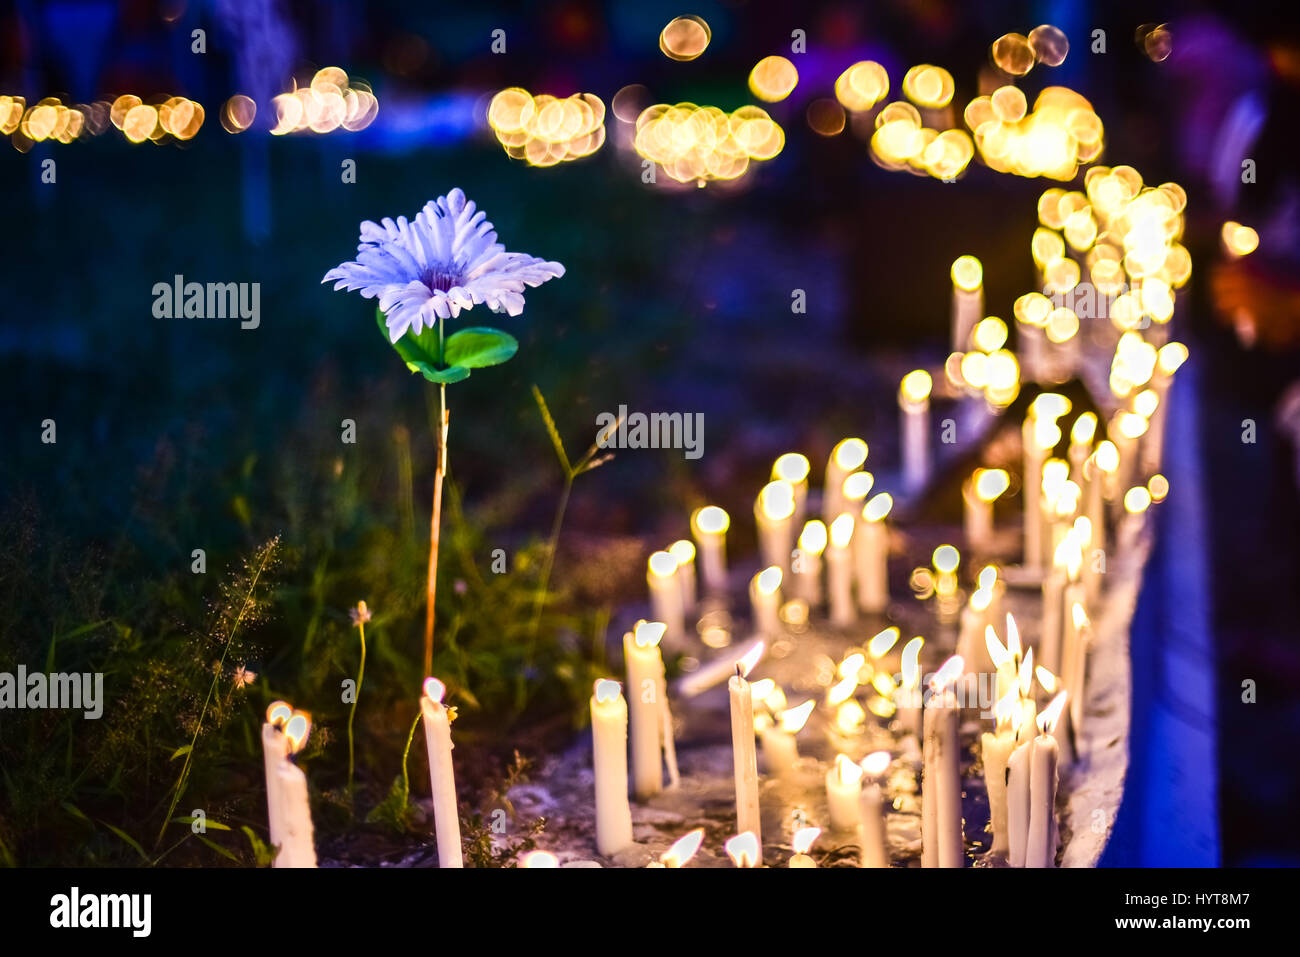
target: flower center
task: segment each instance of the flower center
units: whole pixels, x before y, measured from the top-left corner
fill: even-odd
[[[427,269],[421,280],[432,290],[445,292],[455,286],[460,284],[460,277],[458,272],[454,272],[443,266],[434,266]]]

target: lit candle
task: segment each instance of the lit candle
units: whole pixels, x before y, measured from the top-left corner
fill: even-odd
[[[887,769],[891,760],[889,751],[878,751],[866,756],[860,764],[867,780],[861,790],[859,805],[860,831],[860,866],[866,868],[889,868],[889,858],[885,822],[885,802],[881,788],[880,779]]]
[[[1052,565],[1043,580],[1041,588],[1042,602],[1041,622],[1042,628],[1038,646],[1040,663],[1053,672],[1060,671],[1063,634],[1064,594],[1068,579],[1067,564],[1073,551],[1072,542],[1063,542],[1057,547]]]
[[[772,722],[765,724],[761,732],[764,763],[767,773],[785,777],[792,772],[799,757],[796,736],[806,723],[815,705],[811,699],[796,707],[780,711]]]
[[[922,712],[923,703],[920,688],[921,672],[919,662],[920,653],[925,640],[918,635],[906,643],[901,653],[900,672],[900,684],[896,692],[896,712],[903,731],[912,733],[920,737],[923,729]]]
[[[704,828],[696,828],[679,839],[659,858],[658,862],[652,862],[649,866],[655,866],[655,863],[664,868],[675,869],[684,867],[696,854],[701,846],[704,835]]]
[[[1070,607],[1070,622],[1074,639],[1072,643],[1071,654],[1064,666],[1067,670],[1063,676],[1065,687],[1071,695],[1069,719],[1076,736],[1081,733],[1086,690],[1086,664],[1089,645],[1091,641],[1091,623],[1083,606],[1076,601]]]
[[[765,566],[775,566],[788,573],[794,542],[794,529],[795,501],[793,485],[783,480],[776,480],[765,485],[756,500],[754,510],[762,561]]]
[[[667,550],[677,563],[678,567],[677,575],[681,588],[683,611],[688,614],[695,611],[697,604],[697,578],[695,562],[696,548],[690,540],[681,539],[671,544]]]
[[[764,648],[760,645],[736,664],[736,672],[728,682],[733,750],[733,761],[738,833],[751,833],[756,843],[761,848],[761,829],[755,735],[752,692],[745,676],[761,655]]]
[[[759,633],[772,637],[779,636],[782,632],[780,616],[782,572],[780,568],[773,565],[756,574],[751,580],[749,592],[755,628]]]
[[[795,506],[794,528],[801,528],[806,518],[808,483],[810,472],[810,464],[807,457],[799,453],[790,452],[779,456],[774,463],[771,476],[772,480],[782,480],[790,484],[793,490]]]
[[[1046,370],[1046,355],[1047,345],[1045,332],[1047,320],[1052,310],[1051,300],[1037,291],[1022,295],[1017,299],[1013,307],[1016,323],[1018,342],[1018,353],[1026,381],[1039,381],[1044,378]]]
[[[1076,418],[1071,429],[1068,456],[1071,478],[1083,488],[1086,482],[1084,466],[1091,453],[1097,425],[1097,416],[1092,412],[1083,412]]]
[[[795,596],[806,602],[811,609],[820,605],[822,601],[822,587],[821,582],[822,556],[828,543],[828,534],[826,525],[820,520],[814,519],[805,524],[797,542],[797,551],[793,565],[793,589]]]
[[[922,810],[922,867],[959,868],[964,866],[964,845],[962,828],[959,725],[960,708],[950,687],[962,676],[963,662],[958,655],[947,660],[931,680],[929,698],[924,707]]]
[[[888,493],[879,493],[866,502],[861,513],[863,521],[855,534],[855,566],[857,573],[857,580],[859,607],[866,612],[876,614],[882,613],[887,609],[889,601],[888,574],[888,553],[889,543],[886,519],[892,509],[893,499]]]
[[[1112,419],[1109,431],[1118,453],[1118,468],[1116,479],[1117,489],[1126,489],[1134,484],[1135,478],[1138,474],[1138,442],[1148,429],[1147,419],[1137,412],[1120,410]]]
[[[724,843],[724,848],[736,868],[752,868],[759,867],[761,862],[761,841],[755,832],[745,831],[734,836]]]
[[[292,709],[285,701],[276,701],[269,706],[266,713],[266,721],[262,727],[262,738],[268,813],[269,844],[274,848],[283,846],[282,801],[279,790],[279,768],[288,761],[289,743],[283,731],[284,726],[292,715]]]
[[[837,755],[826,776],[826,786],[831,827],[838,831],[856,831],[860,821],[860,807],[862,769],[847,756],[841,753]]]
[[[525,854],[520,861],[519,867],[529,869],[556,869],[560,867],[558,859],[554,854],[546,851],[537,850]]]
[[[808,852],[822,831],[818,827],[806,827],[796,831],[792,838],[791,845],[793,853],[788,863],[789,868],[814,868],[818,866]]]
[[[994,526],[993,504],[1009,487],[1009,474],[1003,469],[977,468],[963,487],[964,511],[964,530],[967,543],[977,554],[985,554],[991,546]]]
[[[650,595],[651,611],[654,620],[662,622],[665,626],[665,637],[671,642],[680,642],[685,636],[685,621],[682,586],[680,580],[678,563],[671,553],[664,551],[656,551],[649,557],[647,567],[647,583]]]
[[[823,495],[823,519],[828,525],[840,514],[846,511],[842,498],[842,484],[847,475],[859,469],[865,461],[868,453],[868,445],[860,438],[847,438],[840,441],[833,449],[827,465]]]
[[[984,776],[989,803],[992,834],[991,853],[1004,858],[1008,855],[1007,774],[1008,761],[1017,744],[1017,735],[1014,723],[1018,705],[1018,691],[1009,693],[998,701],[995,707],[995,731],[981,733],[982,762],[984,766]]]
[[[424,683],[420,704],[428,757],[440,868],[463,868],[458,806],[453,770],[450,728],[451,717],[444,705],[445,685],[436,678],[428,677]]]
[[[665,674],[660,645],[665,630],[662,623],[641,621],[623,637],[629,705],[630,728],[634,794],[642,800],[660,792],[663,785],[662,741],[665,688]]]
[[[281,804],[282,845],[273,863],[276,868],[315,868],[317,863],[314,845],[308,786],[305,773],[287,758],[276,767],[278,797]],[[309,733],[311,724],[309,716],[305,712],[294,711],[284,726],[284,735],[287,740],[289,754],[295,754],[301,750]]]
[[[1055,806],[1059,757],[1059,747],[1051,733],[1065,704],[1065,692],[1061,692],[1038,718],[1039,734],[1034,740],[1031,756],[1029,799],[1030,803],[1024,867],[1033,868],[1051,868],[1055,866],[1056,838]]]
[[[852,625],[856,618],[853,603],[852,589],[853,573],[853,558],[849,550],[856,529],[853,515],[843,514],[833,520],[830,528],[829,545],[826,550],[827,582],[830,622],[837,626]]]
[[[1031,761],[1035,738],[1017,743],[1008,761],[1007,779],[1008,863],[1013,867],[1024,867],[1031,809],[1030,792]]]
[[[1040,518],[1043,529],[1041,539],[1042,550],[1041,567],[1049,569],[1066,526],[1072,521],[1074,508],[1077,504],[1076,487],[1068,479],[1069,467],[1066,461],[1051,457],[1043,464],[1041,487],[1041,505]]]
[[[705,506],[695,511],[691,517],[692,534],[697,548],[705,590],[715,593],[724,593],[727,585],[725,539],[729,524],[729,517],[726,511],[717,506]]]
[[[953,262],[950,272],[953,288],[951,319],[952,351],[965,353],[970,350],[972,333],[983,313],[984,299],[982,284],[982,263],[973,255],[962,255]]]
[[[987,609],[993,598],[993,591],[979,588],[972,593],[961,615],[957,652],[966,661],[970,663],[970,671],[977,675],[995,671],[985,638],[985,630],[987,626]]]
[[[1041,508],[1043,468],[1049,453],[1061,439],[1061,432],[1056,423],[1056,413],[1061,403],[1039,401],[1046,397],[1064,398],[1051,393],[1042,393],[1032,402],[1022,430],[1023,452],[1024,535],[1024,564],[1031,568],[1043,568],[1043,534]]]
[[[628,708],[618,682],[607,679],[597,679],[590,704],[592,722],[596,809],[596,843],[599,854],[610,857],[633,844],[632,822],[628,794],[627,742],[628,738]]]
[[[930,470],[929,427],[930,398],[932,379],[928,372],[918,369],[907,374],[901,381],[899,393],[902,439],[902,471],[904,488],[911,493],[919,492],[928,482]]]

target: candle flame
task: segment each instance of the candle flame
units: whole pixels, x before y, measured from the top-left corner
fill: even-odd
[[[266,721],[274,726],[282,728],[292,714],[292,707],[286,702],[282,700],[278,700],[271,703],[268,707],[266,713]]]
[[[861,770],[870,778],[878,778],[885,773],[892,761],[891,753],[885,749],[871,753],[864,757],[860,763]]]
[[[780,456],[775,460],[772,471],[772,478],[784,480],[795,485],[806,481],[810,473],[810,464],[808,458],[800,453],[790,452]]]
[[[1034,418],[1033,423],[1033,442],[1038,449],[1045,452],[1054,448],[1060,441],[1062,434],[1054,419],[1048,418]]]
[[[1030,697],[1034,672],[1033,657],[1033,651],[1031,647],[1026,653],[1018,672],[1018,685],[1020,696],[1026,698]]]
[[[1164,375],[1169,376],[1174,374],[1188,358],[1189,354],[1187,346],[1180,342],[1168,342],[1157,351],[1157,366]]]
[[[685,866],[696,854],[700,848],[704,837],[703,827],[692,830],[678,840],[659,858],[667,868],[680,868]]]
[[[992,502],[1008,490],[1010,483],[1008,471],[998,468],[993,469],[976,469],[974,475],[974,487],[977,495],[982,501]]]
[[[869,494],[874,483],[874,477],[872,473],[867,471],[855,471],[846,476],[841,487],[842,495],[850,502],[855,502],[864,499]]]
[[[1259,236],[1256,230],[1233,221],[1228,221],[1223,224],[1221,231],[1221,237],[1223,244],[1231,257],[1236,258],[1248,255],[1256,250],[1259,244]]]
[[[795,854],[804,855],[809,851],[821,833],[821,829],[817,827],[803,827],[792,836],[791,847]]]
[[[773,715],[782,711],[786,708],[787,700],[785,693],[781,688],[774,685],[773,689],[767,694],[762,697],[763,704]]]
[[[1037,419],[1057,419],[1069,413],[1072,407],[1072,403],[1066,396],[1056,393],[1045,392],[1039,394],[1030,404],[1030,411]]]
[[[861,467],[868,455],[868,447],[866,442],[859,438],[845,438],[836,445],[832,452],[832,458],[838,468],[845,472],[851,472]]]
[[[971,336],[971,340],[976,348],[985,353],[992,353],[1002,348],[1007,341],[1008,331],[1006,323],[996,316],[988,316],[978,322],[975,326]]]
[[[634,642],[638,648],[651,648],[659,645],[666,632],[666,624],[661,622],[640,621],[636,625],[634,631]]]
[[[1011,613],[1007,613],[1007,650],[1011,653],[1013,657],[1019,658],[1023,652],[1023,646],[1020,637],[1019,630]]]
[[[914,688],[918,685],[920,675],[919,658],[924,641],[923,637],[917,636],[910,640],[903,648],[900,671],[903,687]]]
[[[1056,695],[1048,706],[1038,715],[1036,720],[1040,732],[1044,734],[1050,734],[1054,732],[1065,706],[1069,692],[1064,690]]]
[[[960,558],[958,550],[953,546],[944,544],[936,548],[932,555],[932,562],[936,570],[944,574],[951,574],[957,569]]]
[[[850,699],[841,703],[836,710],[835,723],[838,730],[845,734],[855,734],[860,732],[866,719],[866,712],[856,700]]]
[[[538,850],[527,853],[521,860],[519,866],[522,868],[559,868],[559,862],[557,857],[552,853],[545,851]]]
[[[1035,668],[1035,674],[1038,682],[1045,692],[1052,694],[1056,692],[1059,685],[1059,678],[1043,666],[1040,665]]]
[[[780,588],[782,579],[782,570],[777,566],[773,565],[758,573],[753,579],[754,587],[759,594],[766,595],[775,595]]]
[[[1131,514],[1140,514],[1148,509],[1152,501],[1152,496],[1145,486],[1132,487],[1125,493],[1123,501],[1125,510]]]
[[[794,489],[790,482],[783,480],[776,480],[765,485],[759,495],[758,506],[762,516],[771,521],[782,521],[791,517],[795,511]]]
[[[297,753],[304,745],[309,735],[311,727],[311,721],[310,716],[307,712],[295,710],[284,726],[284,732],[290,746],[291,753]]]
[[[1096,414],[1090,411],[1081,414],[1075,419],[1071,431],[1071,443],[1086,446],[1091,444],[1094,438],[1098,422]]]
[[[693,513],[691,522],[693,529],[700,533],[709,534],[723,534],[729,529],[729,516],[727,512],[718,506],[709,505],[698,509]]]
[[[1012,727],[1019,712],[1020,695],[1017,688],[1013,688],[1005,694],[996,702],[994,710],[996,727],[998,731],[1008,730]]]
[[[870,639],[867,646],[868,652],[872,658],[879,658],[889,652],[899,640],[901,632],[897,626],[891,626],[878,633]]]
[[[863,775],[863,769],[845,754],[839,752],[835,759],[835,771],[837,779],[842,785],[851,787],[859,783]]]
[[[653,553],[648,560],[648,570],[651,575],[662,578],[669,577],[676,573],[678,566],[678,562],[669,552],[660,550]]]
[[[807,522],[798,539],[798,548],[806,555],[821,555],[825,549],[828,539],[828,532],[826,526],[821,520],[814,519]]]
[[[734,865],[739,868],[748,868],[757,867],[760,849],[757,836],[751,831],[746,831],[731,838],[725,842],[724,848]]]
[[[985,632],[986,647],[996,669],[1000,669],[1004,665],[1014,660],[1014,655],[999,640],[992,625],[987,625]]]
[[[863,518],[871,523],[883,520],[889,513],[893,504],[892,496],[888,493],[879,493],[867,502],[863,510]]]
[[[998,575],[998,570],[996,566],[992,565],[986,565],[979,573],[977,577],[977,585],[980,590],[991,591],[994,587],[996,583]]]
[[[594,697],[597,703],[607,703],[616,701],[621,695],[621,684],[615,680],[602,678],[595,681],[594,686]]]
[[[873,687],[879,695],[887,698],[892,697],[895,690],[895,685],[892,676],[882,671],[875,673],[871,683]]]
[[[852,678],[856,684],[859,674],[866,663],[866,656],[861,652],[852,652],[843,659],[838,666],[837,671],[842,678]]]
[[[796,734],[804,727],[810,716],[815,705],[814,700],[810,699],[800,705],[782,712],[779,717],[781,728],[786,734]]]
[[[1146,389],[1134,396],[1133,405],[1135,413],[1149,420],[1159,406],[1159,397],[1154,389]]]
[[[1068,463],[1061,459],[1051,458],[1044,463],[1042,471],[1041,488],[1048,501],[1054,501],[1063,490],[1065,484],[1069,479],[1069,468]]]
[[[953,655],[945,661],[933,676],[930,683],[931,689],[935,692],[942,693],[951,685],[955,684],[960,678],[963,672],[964,666],[963,658],[959,655]]]
[[[1119,462],[1117,447],[1109,440],[1103,440],[1098,446],[1092,457],[1097,467],[1103,472],[1112,473],[1117,470]]]
[[[982,612],[986,610],[992,602],[993,596],[993,592],[988,589],[978,588],[972,593],[969,603],[972,610],[976,612]]]
[[[1162,474],[1157,473],[1148,480],[1147,487],[1153,502],[1158,503],[1164,500],[1167,496],[1169,492],[1169,480]]]
[[[1116,414],[1116,427],[1119,434],[1130,440],[1139,438],[1147,431],[1148,425],[1147,419],[1142,415],[1136,412],[1121,411]]]
[[[677,563],[679,567],[688,565],[695,560],[696,550],[694,544],[688,540],[683,539],[674,542],[669,546],[668,551]]]
[[[932,379],[929,373],[921,369],[916,369],[904,376],[900,385],[900,397],[908,403],[917,404],[928,401],[932,387]]]
[[[759,641],[736,662],[737,671],[743,677],[747,676],[762,658],[765,651],[765,642]]]
[[[1081,603],[1075,602],[1071,609],[1072,622],[1077,630],[1082,630],[1090,625],[1089,618]]]
[[[757,701],[764,701],[777,690],[776,682],[770,678],[764,678],[751,683],[750,688],[753,699]]]
[[[1075,520],[1070,532],[1074,537],[1081,549],[1092,541],[1092,521],[1086,516],[1080,514]]]
[[[952,264],[950,274],[954,286],[963,291],[974,292],[980,288],[982,281],[982,265],[979,259],[969,254],[958,257]]]
[[[446,692],[446,687],[444,683],[435,677],[430,676],[425,679],[422,688],[423,694],[435,703],[442,703]]]
[[[830,541],[832,546],[837,549],[845,549],[851,540],[855,526],[853,516],[847,513],[839,515],[832,523],[830,530]]]

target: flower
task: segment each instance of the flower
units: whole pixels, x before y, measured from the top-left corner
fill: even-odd
[[[241,665],[234,670],[232,677],[234,688],[239,689],[246,687],[254,682],[257,677],[257,673],[248,669],[243,665]]]
[[[378,297],[392,343],[411,329],[417,336],[425,327],[432,329],[438,320],[452,318],[480,303],[495,311],[518,316],[524,308],[523,289],[565,275],[563,265],[519,253],[506,252],[491,224],[458,187],[444,196],[429,202],[411,223],[404,217],[382,219],[382,223],[362,222],[356,262],[345,262],[327,273],[322,282],[335,280],[335,289],[359,290],[364,298]]]
[[[353,625],[358,626],[370,621],[372,616],[366,602],[362,600],[353,608],[349,609],[349,616]]]

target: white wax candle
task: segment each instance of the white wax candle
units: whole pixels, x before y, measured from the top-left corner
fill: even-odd
[[[918,635],[906,643],[901,653],[900,664],[900,684],[896,692],[896,711],[900,726],[904,731],[923,738],[922,695],[920,688],[921,673],[919,662],[920,651],[924,644],[924,639]]]
[[[1070,605],[1069,618],[1074,635],[1074,640],[1070,660],[1066,663],[1070,669],[1068,675],[1064,675],[1066,689],[1070,695],[1069,704],[1069,713],[1070,723],[1076,736],[1082,734],[1084,707],[1086,697],[1086,667],[1088,651],[1092,636],[1092,625],[1081,603],[1076,602]]]
[[[725,538],[729,525],[729,517],[726,511],[717,506],[706,506],[695,511],[691,517],[692,534],[696,545],[705,590],[715,593],[725,593],[727,585]]]
[[[683,539],[670,544],[668,551],[678,564],[677,576],[681,587],[683,611],[688,615],[694,612],[697,606],[697,579],[695,559],[697,550],[691,541]]]
[[[797,707],[781,711],[772,722],[763,727],[761,734],[765,769],[770,775],[787,776],[793,771],[799,757],[796,736],[806,723],[816,702],[810,700]]]
[[[988,626],[986,612],[993,598],[992,591],[977,589],[972,594],[966,606],[962,609],[957,647],[957,653],[967,662],[970,672],[976,674],[992,673],[996,671],[988,651],[984,633]]]
[[[823,564],[822,556],[829,541],[827,527],[822,521],[814,519],[805,524],[797,542],[797,548],[792,568],[793,574],[793,589],[795,596],[806,602],[810,609],[818,607],[822,601],[821,573]]]
[[[982,284],[982,264],[975,256],[963,255],[953,262],[950,272],[953,288],[951,316],[951,352],[965,353],[971,349],[971,334],[983,315],[984,299]]]
[[[932,805],[931,841],[935,851],[929,857],[932,867],[957,868],[964,866],[964,847],[962,830],[960,760],[958,729],[960,712],[954,695],[949,691],[937,694],[932,692],[924,711],[925,743],[930,755],[929,778],[923,784],[923,803]]]
[[[929,480],[930,468],[929,426],[930,412],[931,375],[923,370],[914,370],[906,375],[901,382],[899,394],[902,440],[902,471],[904,488],[912,494],[921,490]]]
[[[853,561],[850,549],[855,531],[854,517],[844,513],[833,520],[830,527],[829,544],[826,550],[827,582],[830,622],[837,626],[852,625],[856,618],[852,597]]]
[[[784,480],[776,480],[764,486],[755,502],[754,511],[759,540],[760,554],[764,565],[779,567],[784,574],[789,572],[795,534],[794,516],[795,512],[794,487]]]
[[[884,612],[889,605],[888,571],[888,528],[886,521],[893,504],[892,496],[887,493],[880,493],[868,500],[861,511],[862,521],[854,532],[856,540],[854,547],[859,606],[865,612],[876,614]]]
[[[981,737],[982,760],[984,767],[984,776],[989,803],[992,835],[991,852],[1005,859],[1009,852],[1008,835],[1007,769],[1009,759],[1018,742],[1011,723],[1016,700],[1009,695],[1005,703],[999,702],[997,723],[995,732],[982,732]]]
[[[1030,814],[1030,781],[1032,752],[1035,738],[1017,744],[1008,761],[1007,784],[1008,848],[1008,862],[1013,867],[1025,867]]]
[[[595,778],[596,822],[596,840],[598,852],[606,857],[615,854],[633,844],[632,822],[628,794],[628,707],[617,681],[600,679],[595,682],[594,693],[590,700],[593,740],[593,763]]]
[[[663,623],[642,621],[636,624],[634,631],[624,634],[624,648],[628,694],[634,792],[638,799],[644,799],[660,792],[663,786],[663,751],[662,746],[665,687],[665,671],[659,644],[664,632]]]
[[[313,840],[313,828],[310,813],[308,786],[305,773],[290,762],[286,761],[276,769],[279,795],[282,805],[283,843],[274,863],[277,868],[315,868],[317,864]]]
[[[426,679],[420,703],[429,764],[439,862],[441,868],[463,868],[458,806],[453,769],[449,714],[442,703],[446,688],[441,681],[431,677]]]
[[[838,754],[826,776],[826,785],[830,822],[832,828],[837,831],[856,831],[860,821],[860,808],[862,769],[844,754]]]
[[[1024,867],[1035,868],[1051,868],[1055,866],[1056,840],[1055,806],[1059,757],[1059,746],[1051,733],[1066,702],[1064,691],[1054,699],[1038,720],[1040,733],[1033,740],[1030,764],[1029,811]]]
[[[754,625],[757,632],[770,637],[776,637],[784,633],[780,617],[782,598],[781,588],[782,576],[781,568],[771,566],[756,574],[751,580],[749,592]]]
[[[288,760],[289,744],[280,726],[268,720],[262,727],[262,741],[264,756],[264,767],[267,797],[269,842],[272,847],[283,846],[282,802],[280,797],[278,769]]]
[[[846,510],[844,506],[842,486],[847,475],[859,469],[865,461],[868,453],[867,443],[858,438],[847,438],[840,441],[833,449],[827,465],[823,494],[823,520],[828,525]]]
[[[647,567],[647,579],[653,619],[665,624],[665,636],[668,641],[680,643],[685,636],[685,618],[682,588],[677,560],[667,551],[656,551],[649,557]]]
[[[885,822],[885,801],[879,778],[889,766],[890,756],[888,752],[875,752],[862,760],[861,766],[869,781],[862,787],[859,805],[860,833],[860,866],[866,868],[889,868],[889,858]]]
[[[1124,490],[1135,484],[1135,480],[1140,472],[1138,457],[1138,442],[1148,429],[1147,419],[1138,413],[1120,409],[1112,418],[1108,432],[1115,447],[1118,459],[1118,469],[1115,475],[1116,492]]]
[[[771,476],[772,480],[783,480],[790,484],[794,493],[794,529],[801,529],[806,519],[808,483],[810,472],[810,463],[807,457],[799,453],[785,453],[777,458],[774,463]]]
[[[728,681],[733,749],[733,762],[738,834],[752,833],[761,850],[761,829],[753,706],[752,696],[749,683],[741,674],[735,674]]]

